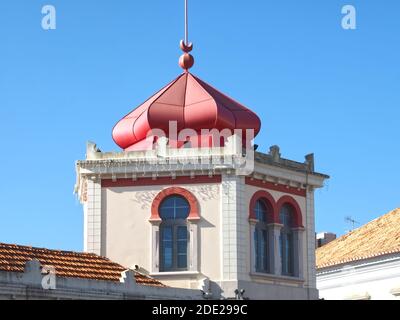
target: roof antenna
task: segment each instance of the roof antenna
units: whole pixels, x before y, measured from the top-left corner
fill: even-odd
[[[345,222],[350,224],[352,225],[352,229],[348,231],[350,232],[354,230],[355,228],[356,223],[358,225],[360,225],[360,223],[352,218],[351,216],[346,216],[345,218]]]
[[[191,52],[193,48],[193,44],[189,43],[188,20],[188,0],[184,0],[185,4],[185,40],[181,40],[180,45],[181,50],[185,53],[180,57],[179,61],[179,65],[187,72],[194,64],[194,59],[192,55],[188,53]]]

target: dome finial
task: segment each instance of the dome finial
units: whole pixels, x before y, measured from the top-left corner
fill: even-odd
[[[179,61],[179,65],[187,72],[194,64],[194,59],[192,55],[188,53],[191,52],[193,48],[193,44],[189,43],[188,36],[188,0],[185,0],[185,40],[181,40],[180,45],[180,47],[184,53],[180,58]]]

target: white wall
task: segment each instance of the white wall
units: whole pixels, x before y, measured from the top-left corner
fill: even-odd
[[[157,194],[164,189],[174,186],[167,185],[163,186],[150,186],[107,188],[102,188],[102,222],[105,227],[105,233],[102,237],[102,243],[105,248],[104,254],[109,258],[127,267],[138,265],[151,272],[151,261],[152,253],[150,216],[152,203]],[[201,220],[198,225],[198,242],[202,245],[199,258],[199,266],[200,276],[192,277],[194,282],[193,286],[197,286],[197,280],[206,276],[212,279],[220,279],[221,260],[217,250],[220,246],[220,183],[204,185],[181,185],[181,187],[191,192],[199,202]],[[164,277],[159,279],[170,286],[192,287],[191,283],[178,277]]]
[[[355,262],[338,267],[333,267],[318,271],[317,278],[317,286],[320,293],[320,297],[329,300],[359,300],[363,299],[380,300],[400,300],[400,254],[387,256]]]
[[[245,252],[246,256],[245,269],[238,276],[231,279],[225,277],[223,265],[227,266],[227,262],[232,263],[232,268],[236,268],[236,260],[226,260],[224,255],[219,254],[223,239],[227,239],[222,233],[221,192],[221,184],[196,184],[179,186],[191,191],[199,202],[201,219],[198,230],[199,234],[198,238],[199,248],[199,268],[200,274],[196,275],[168,276],[159,277],[160,280],[168,285],[176,287],[198,288],[201,279],[207,277],[214,281],[219,282],[227,280],[234,280],[264,284],[287,285],[294,288],[300,288],[307,284],[307,271],[303,276],[304,282],[294,281],[284,277],[277,278],[271,277],[259,278],[250,276],[250,226],[248,220],[250,198],[262,188],[246,185],[243,194],[243,211],[239,216],[241,225],[246,226],[240,233],[240,242],[247,246]],[[161,190],[171,187],[171,185],[163,186],[147,186],[102,188],[101,200],[103,233],[101,238],[102,242],[102,254],[126,267],[132,267],[138,265],[151,272],[151,259],[152,255],[150,214],[152,201]],[[306,228],[306,201],[304,197],[291,195],[298,203],[302,211],[303,217],[303,224]],[[307,243],[305,233],[303,239],[303,270],[307,270]],[[277,201],[283,196],[288,194],[282,192],[267,190]]]

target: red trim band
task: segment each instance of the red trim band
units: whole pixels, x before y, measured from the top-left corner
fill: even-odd
[[[221,183],[222,179],[220,175],[211,177],[207,176],[196,176],[192,178],[188,176],[179,176],[174,179],[170,177],[159,177],[154,180],[151,178],[139,178],[135,181],[129,178],[117,179],[115,182],[111,179],[102,179],[101,184],[102,188],[115,187],[124,187],[141,186],[164,185],[181,185],[192,184],[215,183]]]
[[[306,190],[288,186],[280,184],[277,184],[270,182],[257,179],[253,179],[249,177],[245,177],[245,182],[248,186],[249,185],[262,188],[291,194],[299,196],[306,197]]]

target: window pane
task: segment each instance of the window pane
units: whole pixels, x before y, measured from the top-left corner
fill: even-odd
[[[261,222],[267,222],[267,216],[268,212],[266,204],[262,200],[258,200],[256,203],[255,210],[255,218]]]
[[[178,230],[177,235],[178,240],[185,240],[186,242],[187,238],[187,227],[185,226],[180,226],[176,229]]]
[[[163,234],[163,241],[172,241],[172,228],[170,227],[164,227],[162,228],[163,232],[162,232]]]
[[[178,254],[186,254],[187,252],[187,228],[185,227],[178,227],[177,234],[177,246]]]
[[[164,220],[170,220],[174,219],[174,208],[162,207],[164,208],[160,208],[160,217]]]
[[[187,266],[187,244],[188,234],[187,227],[185,227],[181,226],[177,228],[177,267],[180,268],[186,268]]]
[[[285,270],[284,270],[287,275],[289,272],[289,245],[287,235],[285,238],[285,244],[284,248],[285,252],[284,251],[285,261]]]
[[[268,270],[268,234],[266,230],[262,229],[256,228],[254,235],[255,249],[256,271],[259,272],[267,272]]]
[[[164,220],[182,219],[186,219],[190,212],[190,206],[187,200],[180,196],[171,196],[164,199],[160,206],[159,211],[160,217]]]
[[[163,228],[162,229],[162,260],[162,264],[165,269],[171,269],[173,266],[173,231],[171,227],[165,227]]]
[[[178,257],[178,268],[183,269],[183,268],[187,268],[187,255],[185,254],[179,254]]]
[[[285,268],[286,263],[285,250],[285,242],[284,238],[285,238],[284,234],[281,234],[280,237],[280,244],[281,260],[282,274],[285,274],[286,266]]]
[[[171,269],[173,265],[173,260],[172,245],[168,247],[165,247],[164,250],[164,258],[163,265],[165,269]]]
[[[259,233],[257,229],[256,229],[254,233],[255,252],[255,261],[256,265],[255,266],[257,272],[259,269],[260,261],[259,238]]]
[[[293,249],[292,234],[281,234],[281,242],[280,240],[281,246],[282,270],[282,273],[286,275],[292,275],[293,271]]]
[[[290,205],[283,205],[280,212],[280,220],[283,225],[287,228],[291,228],[292,226],[292,221],[293,211]]]
[[[188,217],[190,209],[187,207],[177,207],[175,213],[175,219],[186,219]]]
[[[186,240],[180,240],[179,242],[178,240],[177,246],[178,254],[186,254],[187,250],[187,244]]]
[[[281,246],[282,268],[282,273],[286,275],[293,275],[294,266],[293,265],[293,230],[292,232],[294,214],[292,205],[286,204],[280,209],[280,220],[283,225],[281,232],[281,238],[280,242]]]
[[[162,206],[172,208],[174,207],[174,198],[176,197],[170,197],[166,198],[162,203]]]
[[[293,239],[292,234],[288,234],[287,239],[287,261],[288,259],[287,268],[287,273],[292,276],[294,267],[293,266]]]
[[[262,269],[263,271],[267,271],[268,269],[268,235],[266,230],[263,230],[262,232],[263,238],[262,245],[263,243],[262,250]]]
[[[186,199],[180,196],[175,196],[174,198],[175,202],[175,206],[180,207],[187,207],[185,208],[189,207],[189,205]]]

